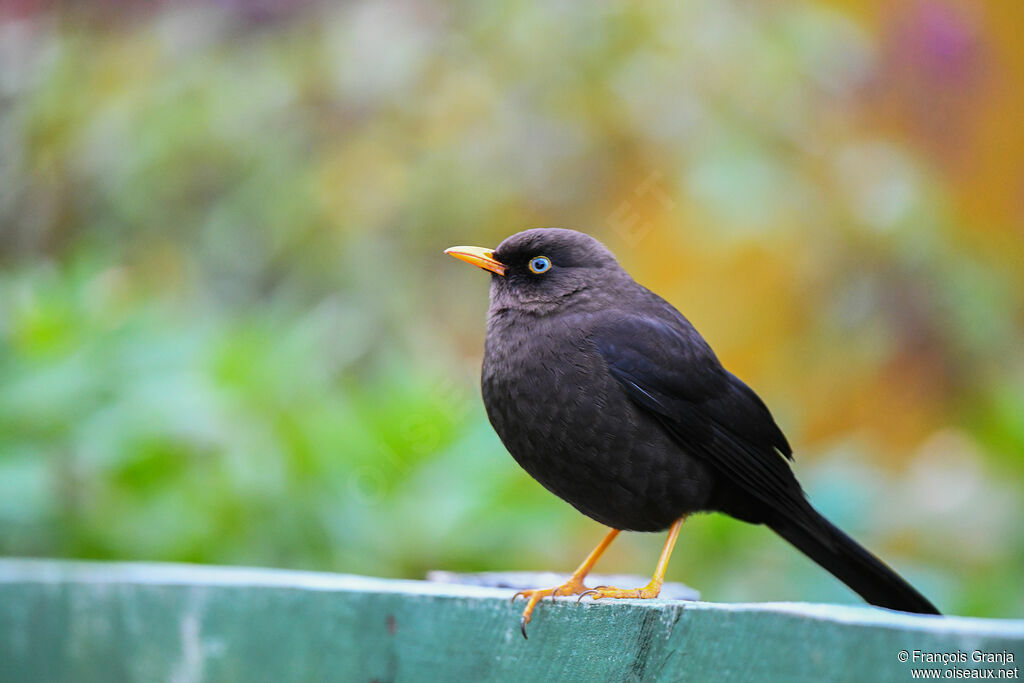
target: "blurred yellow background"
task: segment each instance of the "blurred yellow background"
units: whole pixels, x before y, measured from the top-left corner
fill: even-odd
[[[1024,59],[1024,4],[913,0],[888,3],[752,1],[572,3],[308,2],[54,3],[20,0],[0,7],[0,554],[247,564],[417,577],[429,569],[571,569],[600,538],[603,530],[543,490],[515,465],[487,424],[477,390],[488,277],[441,255],[452,244],[492,245],[527,227],[570,226],[602,238],[637,279],[678,306],[714,346],[725,364],[762,394],[795,447],[797,473],[818,508],[904,574],[947,613],[1017,617],[1024,613]],[[716,515],[688,522],[668,574],[715,600],[860,600],[769,532]],[[648,573],[655,562],[662,535],[627,534],[602,561],[600,570]]]

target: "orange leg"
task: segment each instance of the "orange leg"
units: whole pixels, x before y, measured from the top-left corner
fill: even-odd
[[[521,595],[529,599],[521,619],[521,625],[522,635],[526,638],[526,626],[530,622],[533,611],[539,601],[544,597],[580,594],[588,591],[582,581],[591,570],[602,554],[620,532],[618,529],[611,529],[605,537],[563,585],[551,588],[522,590],[513,595],[513,601]]]
[[[595,589],[586,590],[579,595],[579,600],[587,595],[591,595],[593,599],[606,598],[636,598],[647,599],[657,597],[660,593],[668,563],[682,524],[686,520],[685,516],[677,520],[670,529],[652,579],[645,587],[625,590],[608,586],[602,586]]]

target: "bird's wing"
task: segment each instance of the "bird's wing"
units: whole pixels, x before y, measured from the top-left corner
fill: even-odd
[[[789,508],[803,500],[802,492],[785,458],[791,458],[791,448],[761,399],[740,380],[723,368],[708,345],[685,320],[668,322],[653,318],[629,315],[595,326],[590,337],[611,373],[634,402],[654,415],[687,451],[706,460],[732,481],[750,494],[775,508]]]

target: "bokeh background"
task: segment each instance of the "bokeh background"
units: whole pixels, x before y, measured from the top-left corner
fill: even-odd
[[[416,577],[428,570],[572,569],[604,532],[521,473],[486,423],[478,386],[488,276],[442,255],[451,244],[491,245],[527,226],[582,228],[605,241],[631,273],[685,311],[730,368],[760,392],[795,445],[797,472],[817,506],[912,580],[947,612],[984,616],[1024,615],[1024,90],[1024,3],[912,0],[885,3],[717,0],[684,2],[278,2],[14,2],[0,5],[0,554],[244,564]],[[717,515],[688,522],[668,574],[715,600],[860,600],[769,532]],[[600,569],[644,574],[653,569],[662,535],[627,534],[612,547]]]

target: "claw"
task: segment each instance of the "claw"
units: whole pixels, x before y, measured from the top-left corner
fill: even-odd
[[[587,589],[583,583],[584,579],[602,553],[620,531],[612,528],[603,540],[562,586],[558,587],[517,591],[512,597],[513,602],[521,595],[528,598],[528,602],[522,615],[520,624],[523,637],[527,639],[526,627],[530,620],[534,609],[546,596],[550,596],[554,603],[557,595],[569,595],[578,594],[577,603],[589,594],[593,600],[604,598],[652,598],[657,597],[661,588],[668,559],[677,537],[679,528],[686,517],[681,517],[672,525],[656,569],[651,581],[647,586],[633,590],[624,590],[609,586],[600,586],[595,589]]]

